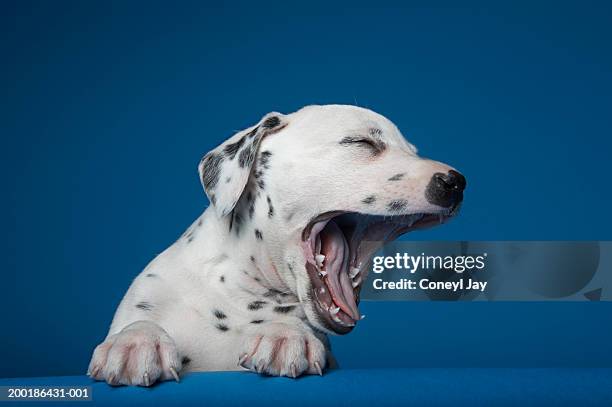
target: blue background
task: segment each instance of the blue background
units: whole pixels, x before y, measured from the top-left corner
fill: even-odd
[[[237,130],[251,125],[269,111],[291,112],[306,104],[347,103],[371,108],[391,118],[424,155],[459,167],[469,181],[461,217],[446,225],[409,238],[463,240],[609,239],[612,222],[607,213],[611,198],[610,175],[612,84],[612,10],[604,3],[515,2],[493,5],[482,2],[458,7],[440,3],[332,2],[215,4],[180,2],[3,2],[0,16],[0,118],[2,191],[0,249],[2,254],[0,377],[84,373],[92,349],[104,336],[115,308],[134,276],[158,253],[170,244],[207,205],[195,168],[201,156]],[[334,341],[343,366],[611,366],[612,306],[608,303],[539,304],[535,303],[424,303],[392,304],[366,303],[367,320],[352,334]]]

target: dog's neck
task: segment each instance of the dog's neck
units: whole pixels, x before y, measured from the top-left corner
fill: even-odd
[[[213,209],[209,208],[204,213],[188,230],[183,237],[187,242],[191,238],[200,263],[205,267],[209,268],[222,267],[228,275],[223,279],[231,281],[236,284],[246,292],[257,297],[264,297],[277,303],[297,302],[297,298],[275,265],[268,246],[261,241],[258,237],[253,226],[242,221],[237,224],[231,214],[226,217],[220,218],[215,214]],[[213,236],[220,236],[216,240]],[[238,224],[240,229],[236,230]]]

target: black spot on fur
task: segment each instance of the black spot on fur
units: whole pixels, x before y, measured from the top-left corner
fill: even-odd
[[[266,169],[270,168],[269,167],[269,164],[270,158],[272,155],[273,154],[269,151],[262,151],[259,158],[259,165]]]
[[[210,196],[210,201],[214,206],[216,203],[216,197],[214,193],[211,193]]]
[[[262,190],[266,189],[265,188],[265,183],[263,179],[258,179],[257,182],[258,187]]]
[[[389,211],[394,212],[398,212],[403,210],[408,204],[409,203],[405,200],[399,199],[401,200],[394,200],[388,203],[387,207]]]
[[[263,236],[261,231],[257,229],[255,229],[255,237],[259,240],[263,240]]]
[[[405,173],[398,173],[389,178],[388,181],[398,181],[402,179],[404,177]]]
[[[224,151],[228,156],[232,161],[235,157],[237,153],[244,144],[246,140],[246,136],[242,136],[237,142],[229,144],[225,146]]]
[[[148,277],[157,277],[157,275],[152,273],[149,273],[144,276]]]
[[[220,174],[220,167],[223,161],[223,156],[217,153],[211,152],[204,156],[201,163],[202,167],[202,183],[207,190],[214,188],[218,181]]]
[[[220,323],[218,325],[217,323],[215,327],[219,330],[223,332],[225,332],[229,330],[229,327],[227,325]]]
[[[267,302],[258,300],[256,301],[254,301],[248,304],[247,309],[253,311],[258,310],[262,308],[263,306],[267,304]]]
[[[230,183],[232,178],[228,176],[229,177],[226,177],[225,181],[226,183]]]
[[[254,279],[256,282],[260,282],[262,280],[258,277],[254,277]]]
[[[149,311],[153,308],[153,305],[145,301],[141,301],[143,302],[140,302],[135,305],[136,307],[137,308],[142,310]]]
[[[203,221],[201,220],[203,219],[199,219],[197,225],[198,227],[202,226]]]
[[[218,280],[222,283],[226,282],[225,281],[225,277],[223,275],[219,277],[221,278]]]
[[[280,124],[280,120],[278,117],[274,116],[268,118],[263,122],[262,127],[269,129],[277,126]]]
[[[181,361],[181,364],[184,366],[190,363],[191,361],[190,357],[184,356]]]
[[[260,324],[264,322],[264,320],[260,319],[256,320],[253,320],[249,323],[254,324]]]
[[[271,199],[268,195],[267,197],[268,209],[268,217],[271,218],[274,216],[274,208],[272,204]]]
[[[370,205],[368,204],[370,204],[374,203],[376,200],[376,196],[374,195],[370,195],[362,200],[362,203]]]
[[[252,219],[254,215],[254,206],[255,208],[254,202],[251,202],[250,206],[249,207],[249,218]]]
[[[234,230],[237,235],[238,235],[240,231],[240,227],[242,223],[242,216],[239,211],[233,210],[235,211],[232,211],[230,220],[229,225],[229,229],[230,231]]]
[[[242,149],[239,155],[239,166],[242,168],[250,167],[254,160],[255,154],[255,148],[256,148],[254,144],[249,144]]]
[[[277,306],[273,308],[274,312],[285,314],[290,312],[295,309],[295,306]]]
[[[264,297],[273,297],[282,294],[282,292],[276,289],[272,289],[274,288],[270,289],[265,293],[264,292]]]
[[[251,262],[255,263],[255,259],[253,255],[251,255],[250,258]]]
[[[258,126],[253,129],[246,135],[248,138],[252,138],[256,136],[259,129],[259,126]]]
[[[227,318],[226,314],[221,311],[222,310],[215,309],[213,312],[214,316],[218,319],[223,319]]]

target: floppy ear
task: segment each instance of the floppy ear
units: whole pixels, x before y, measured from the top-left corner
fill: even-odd
[[[263,117],[257,125],[236,134],[219,146],[205,155],[201,160],[198,167],[201,181],[208,199],[214,207],[218,216],[222,217],[228,215],[234,208],[247,184],[254,161],[262,139],[267,135],[279,131],[287,125],[284,115],[273,112]]]

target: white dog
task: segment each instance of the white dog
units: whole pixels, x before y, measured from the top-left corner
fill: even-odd
[[[94,350],[88,373],[92,378],[113,384],[148,386],[159,380],[177,379],[182,372],[247,369],[265,374],[295,377],[305,374],[321,374],[332,361],[326,334],[347,334],[361,318],[358,308],[360,288],[366,277],[369,260],[380,244],[410,230],[440,223],[455,214],[463,198],[466,178],[445,164],[418,157],[415,147],[407,142],[393,123],[373,111],[353,106],[309,106],[289,115],[269,113],[255,126],[238,133],[204,156],[199,166],[203,186],[212,205],[188,229],[182,237],[150,263],[134,281],[117,310],[106,340]]]

